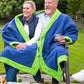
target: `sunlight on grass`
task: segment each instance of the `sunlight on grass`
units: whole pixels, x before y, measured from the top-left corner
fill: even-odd
[[[5,72],[4,64],[2,63],[0,63],[0,74],[4,74]]]
[[[0,28],[3,28],[4,25],[0,25]]]
[[[4,48],[4,43],[1,36],[2,34],[0,32],[0,54]]]
[[[1,36],[2,34],[0,32],[0,53],[3,51],[4,47],[4,43]],[[0,74],[1,74],[5,73],[4,64],[2,63],[0,63]],[[0,27],[1,29],[1,25]]]
[[[73,74],[81,70],[82,69],[84,69],[84,59],[83,61],[84,57],[84,49],[83,51],[84,47],[83,43],[84,43],[83,41],[84,37],[84,33],[80,33],[79,31],[79,35],[78,39],[75,44],[71,45],[70,45],[69,49],[70,61],[70,74]]]

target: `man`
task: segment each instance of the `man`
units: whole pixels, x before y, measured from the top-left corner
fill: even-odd
[[[34,77],[37,82],[41,82],[41,76],[40,71],[38,71],[40,64],[40,66],[45,73],[51,76],[52,76],[52,83],[54,84],[58,84],[58,82],[60,82],[62,74],[61,66],[62,68],[63,66],[63,62],[66,61],[67,61],[69,55],[64,46],[64,44],[72,44],[77,40],[78,36],[78,30],[76,26],[70,17],[64,14],[63,14],[57,10],[58,0],[45,0],[45,13],[38,14],[37,16],[41,19],[42,23],[42,27],[43,27],[42,33],[39,41],[35,43],[30,46],[28,46],[22,50],[17,50],[9,46],[7,46],[3,53],[0,55],[4,57],[4,60],[2,57],[0,61],[6,63],[11,66],[15,67],[15,68],[31,74],[35,76],[36,77]],[[59,34],[62,36],[58,37],[57,37],[55,36]],[[4,61],[7,60],[8,60],[8,62]],[[6,52],[7,54],[7,55],[5,54]],[[43,10],[42,12],[44,12]],[[11,63],[13,64],[10,64]]]
[[[78,35],[78,31],[76,26],[69,16],[66,15],[61,13],[57,10],[58,2],[58,0],[45,0],[45,13],[37,14],[37,16],[41,19],[43,26],[42,24],[43,29],[41,37],[41,38],[45,37],[43,38],[45,39],[41,39],[41,43],[43,43],[43,45],[41,45],[41,49],[43,46],[42,53],[42,54],[44,62],[40,60],[41,62],[40,61],[41,65],[40,63],[42,69],[43,69],[44,72],[52,76],[53,77],[52,79],[52,83],[54,84],[58,84],[59,81],[60,83],[61,77],[60,75],[63,73],[60,71],[60,67],[59,67],[61,64],[61,68],[64,66],[63,61],[67,61],[67,58],[68,54],[65,48],[64,49],[64,44],[73,44],[77,39]],[[36,78],[39,78],[40,76],[40,72],[38,72],[36,76]],[[45,31],[48,29],[49,29],[49,31]],[[60,41],[57,43],[55,42]],[[44,53],[46,52],[47,54]],[[61,33],[61,37],[60,35]]]

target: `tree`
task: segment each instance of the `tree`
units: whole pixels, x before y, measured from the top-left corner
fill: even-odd
[[[67,10],[66,10],[68,15],[69,15],[74,19],[78,19],[78,18],[80,15],[80,0],[67,0],[68,4],[67,6]]]
[[[81,1],[80,6],[80,12],[82,17],[84,18],[84,0],[79,0]]]
[[[0,3],[0,17],[1,19],[5,18],[10,19],[14,18],[15,16],[16,15],[20,13],[22,13],[23,2],[24,4],[25,1],[29,1],[27,0],[1,0]],[[38,10],[40,10],[44,9],[44,0],[30,0],[33,1],[37,4],[36,5]]]
[[[66,13],[74,19],[79,19],[80,17],[84,17],[84,0],[59,0],[58,8],[62,13]],[[14,18],[15,16],[16,15],[20,13],[22,13],[23,2],[24,4],[25,1],[29,1],[27,0],[0,0],[0,17],[1,19],[5,18],[10,19]],[[44,8],[44,0],[30,0],[33,1],[37,4],[36,5],[37,10],[43,10]]]
[[[67,11],[66,12],[67,6],[67,0],[59,0],[58,8],[62,13],[66,13]]]
[[[28,1],[26,0],[1,0],[0,3],[0,18],[4,19],[2,18],[12,19],[16,14],[17,16],[17,14],[22,12],[22,9],[24,1]]]
[[[35,2],[37,11],[39,10],[43,10],[44,8],[44,0],[32,0]]]

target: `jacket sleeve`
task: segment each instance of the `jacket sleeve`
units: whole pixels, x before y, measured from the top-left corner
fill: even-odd
[[[67,16],[64,26],[64,32],[65,30],[64,38],[68,41],[67,44],[72,44],[77,40],[78,36],[78,30],[76,25],[73,21],[69,16]]]

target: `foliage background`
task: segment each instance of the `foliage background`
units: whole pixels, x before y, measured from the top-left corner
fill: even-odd
[[[84,0],[59,0],[59,2],[58,9],[62,12],[67,14],[71,16],[73,19],[78,20],[84,17]],[[0,19],[6,19],[10,20],[11,19],[16,15],[20,13],[22,13],[23,2],[24,4],[25,1],[29,1],[27,0],[0,0]],[[36,4],[37,10],[41,10],[44,9],[44,0],[31,0],[34,1]]]

